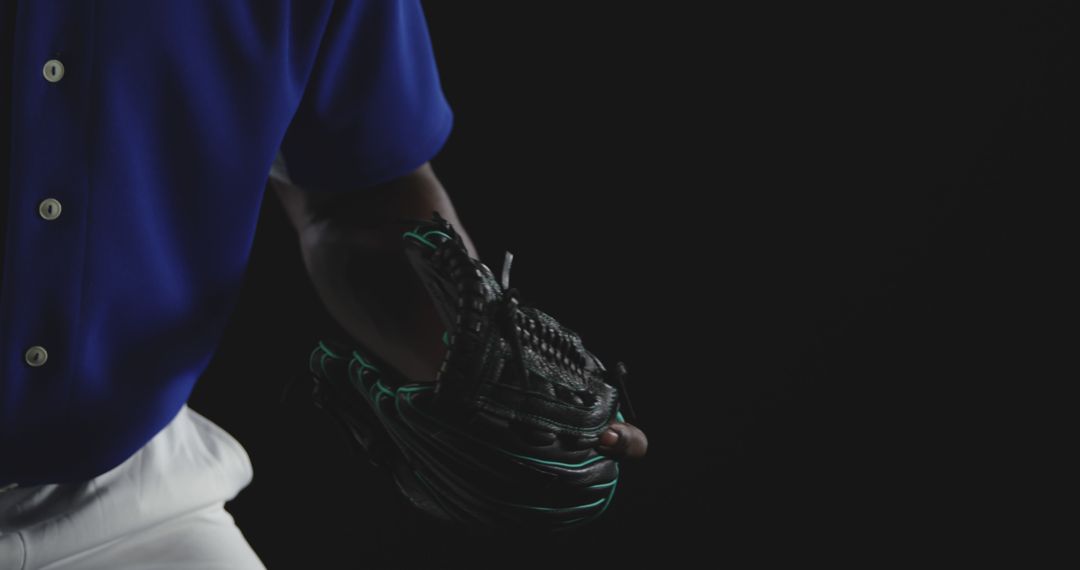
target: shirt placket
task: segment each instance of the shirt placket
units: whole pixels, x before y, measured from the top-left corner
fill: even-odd
[[[22,0],[18,9],[12,70],[12,140],[7,253],[10,259],[0,302],[0,339],[3,347],[0,381],[0,427],[13,437],[30,436],[36,419],[54,417],[67,406],[78,345],[79,310],[82,296],[89,206],[92,147],[93,63],[94,1],[75,0],[43,2]]]

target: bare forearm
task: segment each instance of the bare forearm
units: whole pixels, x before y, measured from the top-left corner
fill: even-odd
[[[406,223],[396,223],[403,218],[430,219],[433,211],[437,211],[461,233],[471,254],[476,257],[476,250],[461,224],[448,195],[427,164],[413,173],[383,185],[341,195],[316,194],[278,181],[271,182],[298,232],[304,262],[316,290],[329,312],[351,336],[414,381],[433,381],[445,351],[441,338],[444,328],[424,288],[413,272],[405,256],[401,234],[411,227]]]

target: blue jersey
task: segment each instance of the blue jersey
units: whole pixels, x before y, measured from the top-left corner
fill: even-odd
[[[452,115],[441,89],[424,18],[417,0],[186,0],[178,3],[135,0],[0,0],[0,179],[2,278],[0,289],[0,484],[62,482],[91,478],[123,462],[170,421],[181,408],[218,345],[242,284],[269,171],[279,150],[293,182],[312,192],[354,192],[415,170],[437,152],[451,132]]]

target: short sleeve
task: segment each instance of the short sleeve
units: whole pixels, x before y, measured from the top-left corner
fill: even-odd
[[[411,172],[433,157],[441,148],[450,134],[453,116],[441,88],[428,31],[419,0],[338,0],[334,5],[300,104],[282,140],[276,167],[283,170],[283,159],[292,183],[311,191],[340,192],[371,186]]]

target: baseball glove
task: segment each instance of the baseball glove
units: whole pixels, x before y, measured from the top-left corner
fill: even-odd
[[[436,212],[432,220],[408,220],[417,226],[402,235],[407,257],[432,298],[446,329],[442,340],[448,349],[434,383],[413,383],[355,341],[321,340],[311,353],[308,367],[315,382],[315,404],[329,412],[372,463],[390,470],[398,487],[411,504],[438,519],[481,532],[520,529],[565,530],[599,519],[612,501],[619,478],[619,461],[595,451],[600,434],[612,421],[625,421],[621,407],[634,419],[624,381],[626,367],[620,362],[610,371],[582,345],[581,337],[538,309],[523,305],[516,289],[509,287],[510,252],[506,253],[500,282],[486,265],[471,257],[455,229]]]

